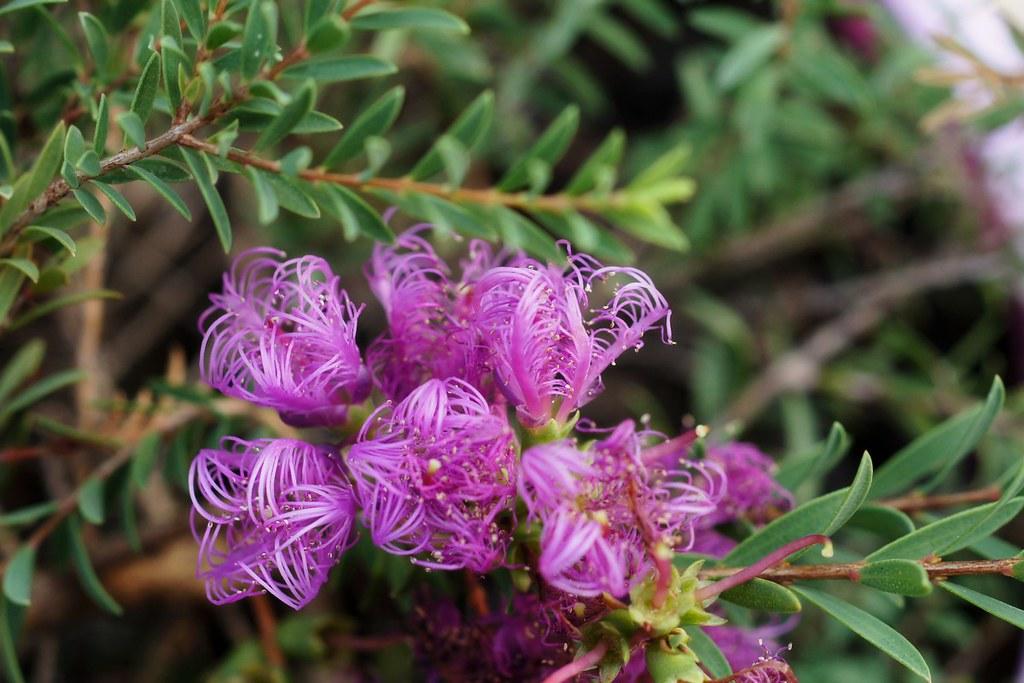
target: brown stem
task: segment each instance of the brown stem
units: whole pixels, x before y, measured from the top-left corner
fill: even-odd
[[[469,604],[478,615],[483,616],[487,616],[490,612],[486,591],[484,589],[475,573],[467,569],[464,573],[467,590],[467,596]]]
[[[779,583],[812,580],[841,580],[857,582],[862,569],[867,566],[868,562],[812,565],[797,565],[776,567],[760,573],[757,577]],[[933,582],[956,576],[977,575],[995,575],[1012,576],[1014,566],[1024,561],[1020,558],[1007,558],[995,560],[975,560],[930,562],[919,562]],[[739,574],[747,568],[723,568],[708,568],[699,573],[702,580],[715,580]]]
[[[256,595],[251,602],[254,615],[260,635],[261,644],[268,662],[272,666],[279,669],[284,668],[285,658],[277,639],[277,623],[269,601],[266,595]]]
[[[621,196],[614,193],[599,202],[592,199],[562,194],[535,196],[524,192],[510,193],[489,189],[454,188],[444,185],[415,181],[408,178],[364,178],[362,174],[333,173],[320,169],[308,169],[299,172],[299,177],[307,181],[334,184],[364,190],[380,189],[396,192],[412,192],[440,197],[459,202],[482,205],[500,205],[508,207],[561,212],[572,209],[583,210],[595,210],[602,207],[614,206],[622,202]],[[227,159],[237,163],[273,173],[281,173],[281,163],[238,150],[228,150]],[[210,154],[220,154],[219,149],[213,144],[186,134],[179,139],[179,144]]]
[[[716,582],[698,589],[695,593],[695,599],[699,602],[703,602],[737,586],[764,575],[774,566],[785,560],[789,556],[812,545],[820,544],[824,546],[822,554],[828,557],[832,556],[832,545],[830,539],[824,535],[817,534],[800,538],[790,542],[772,552],[754,564],[735,571],[721,578]]]
[[[348,21],[355,17],[359,12],[375,0],[358,0],[350,6],[345,8],[342,13],[342,18]]]
[[[990,486],[985,488],[954,493],[930,495],[913,494],[895,498],[880,500],[879,504],[906,512],[913,512],[950,507],[966,504],[985,502],[993,502],[1001,498],[1002,492],[998,486]]]

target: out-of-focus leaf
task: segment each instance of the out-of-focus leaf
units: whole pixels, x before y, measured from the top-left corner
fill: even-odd
[[[264,62],[271,57],[276,39],[276,9],[271,2],[253,2],[247,17],[242,36],[242,43],[239,51],[241,71],[244,78],[250,79],[256,76]]]
[[[379,214],[364,200],[350,189],[336,185],[323,187],[330,199],[324,206],[346,226],[346,232],[350,231],[354,234],[365,234],[373,239],[387,243],[394,242],[394,234],[390,227],[384,223]]]
[[[316,85],[311,81],[306,81],[294,95],[292,100],[283,108],[281,112],[259,136],[254,146],[256,150],[264,149],[277,143],[290,133],[305,116],[311,112],[316,98]]]
[[[13,603],[22,606],[28,606],[31,601],[31,590],[36,558],[36,549],[28,545],[23,545],[11,556],[4,573],[2,585],[4,595]]]
[[[159,83],[160,73],[160,55],[154,51],[147,61],[139,78],[130,106],[130,111],[137,115],[142,122],[146,122],[152,109]]]
[[[54,129],[44,145],[31,170],[15,183],[12,196],[0,209],[0,235],[4,232],[24,209],[28,207],[29,203],[43,192],[59,168],[62,158],[66,127],[62,119]]]
[[[158,454],[161,440],[158,432],[150,432],[142,437],[136,447],[131,466],[131,477],[140,488],[147,484]]]
[[[101,290],[87,290],[75,292],[45,301],[31,308],[12,322],[10,326],[12,330],[18,329],[61,308],[95,299],[116,299],[121,298],[121,294],[113,290],[99,289]]]
[[[266,225],[276,220],[279,212],[279,206],[276,195],[265,173],[249,166],[244,172],[253,186],[257,201],[257,208],[258,218],[261,224]]]
[[[58,505],[57,501],[47,501],[8,512],[0,515],[0,527],[11,527],[31,524],[47,517],[57,510]]]
[[[0,374],[0,403],[5,402],[12,392],[18,388],[23,382],[38,371],[45,352],[45,343],[39,339],[33,339],[22,346],[7,363]]]
[[[28,387],[11,400],[0,407],[0,423],[2,423],[12,415],[33,404],[50,394],[80,381],[84,376],[84,372],[77,369],[58,372],[49,376]]]
[[[48,4],[63,4],[68,0],[12,0],[0,8],[0,15],[2,15],[22,9]]]
[[[795,460],[783,462],[778,471],[775,478],[784,487],[791,490],[795,489],[805,481],[812,479],[830,470],[848,451],[851,441],[849,436],[839,423],[833,423],[828,436],[824,443],[816,449],[814,454],[809,457],[802,457]]]
[[[469,32],[469,26],[459,17],[441,9],[420,7],[400,7],[391,9],[362,12],[352,19],[351,23],[352,29],[378,31],[398,29],[431,30],[449,31],[464,34]]]
[[[922,597],[931,593],[932,586],[927,573],[920,563],[911,560],[899,559],[891,559],[869,563],[858,572],[858,579],[861,584],[890,593],[914,597]]]
[[[6,673],[8,680],[12,683],[26,683],[18,659],[15,643],[17,631],[19,630],[24,608],[11,602],[6,598],[0,595],[0,653],[2,653],[3,668]]]
[[[222,246],[226,253],[230,251],[232,240],[232,234],[230,220],[225,206],[222,199],[214,186],[210,171],[205,162],[198,152],[190,149],[182,149],[182,153],[191,173],[196,180],[200,192],[209,210]]]
[[[370,55],[347,55],[336,57],[323,57],[315,59],[306,60],[288,68],[282,73],[282,77],[298,79],[311,79],[317,82],[330,83],[387,76],[396,72],[397,68],[394,64]]]
[[[752,32],[763,25],[758,19],[746,12],[732,8],[710,6],[695,8],[688,16],[690,24],[699,30],[712,36],[733,42]]]
[[[99,605],[110,612],[119,616],[123,613],[123,609],[105,589],[99,579],[91,563],[82,534],[80,523],[76,516],[72,515],[66,522],[67,536],[71,552],[71,557],[80,581],[86,593]]]
[[[79,12],[78,17],[96,68],[97,74],[101,80],[106,80],[109,68],[109,49],[110,39],[104,26],[98,18],[87,12]]]
[[[613,129],[604,140],[580,167],[566,186],[565,193],[573,195],[579,195],[600,188],[606,191],[610,191],[614,183],[616,169],[621,160],[625,145],[625,133],[620,129]]]
[[[320,209],[298,181],[276,174],[267,174],[266,179],[273,190],[280,206],[298,215],[309,218],[318,218],[320,214]]]
[[[709,674],[715,678],[725,678],[732,674],[733,672],[728,662],[717,645],[705,632],[702,628],[696,625],[683,625],[690,638],[688,645],[698,657],[699,661],[707,670]]]
[[[563,110],[525,154],[516,161],[499,182],[497,188],[503,191],[510,191],[522,188],[529,183],[528,167],[533,160],[540,160],[552,167],[564,153],[575,134],[579,123],[579,109],[572,105]]]
[[[445,132],[446,135],[459,141],[466,149],[471,151],[483,138],[490,126],[494,112],[494,95],[489,91],[485,91],[470,104]],[[444,166],[440,152],[435,145],[419,160],[408,176],[414,180],[424,180],[434,175],[442,170]]]
[[[39,270],[35,263],[27,259],[21,258],[4,258],[0,260],[0,265],[6,266],[18,270],[33,282],[38,282],[39,278]]]
[[[89,522],[96,525],[102,524],[105,516],[104,501],[104,480],[93,477],[86,480],[79,490],[77,501],[79,510],[83,517]]]
[[[206,15],[201,7],[201,0],[173,0],[178,12],[184,20],[188,29],[191,34],[197,41],[201,41],[206,34],[207,26]]]
[[[788,33],[786,27],[780,24],[771,24],[752,29],[739,38],[722,59],[716,73],[716,81],[720,88],[727,89],[734,87],[753,73],[770,59],[786,40]]]
[[[77,253],[77,246],[72,237],[62,230],[45,226],[35,225],[29,225],[22,233],[22,238],[31,241],[37,241],[45,239],[52,239],[56,241],[73,256]]]
[[[931,681],[931,673],[924,659],[918,651],[905,637],[877,618],[861,609],[823,592],[805,587],[793,587],[794,591],[808,601],[820,608],[832,617],[904,666],[916,675],[927,681]]]

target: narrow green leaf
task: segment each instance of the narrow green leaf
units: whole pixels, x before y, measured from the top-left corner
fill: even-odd
[[[100,20],[87,12],[79,12],[78,15],[88,47],[92,55],[97,74],[103,82],[108,75],[110,58],[108,46],[111,41],[105,28]]]
[[[883,464],[876,473],[872,496],[878,498],[893,495],[909,488],[911,484],[930,472],[948,467],[958,462],[970,452],[988,430],[1002,406],[1005,398],[1005,391],[1001,379],[996,377],[984,404],[954,416],[924,434],[902,449]]]
[[[848,434],[839,423],[833,423],[827,438],[821,446],[816,448],[814,456],[784,462],[777,473],[775,478],[784,487],[791,490],[795,489],[803,483],[827,472],[845,455],[849,448],[851,441]]]
[[[209,210],[222,246],[227,253],[231,250],[232,236],[230,221],[227,211],[222,199],[214,186],[208,167],[198,152],[190,149],[181,149],[182,153],[191,173],[196,180],[200,192]]]
[[[22,284],[24,276],[21,272],[14,269],[0,269],[0,326],[2,326],[5,322]]]
[[[822,610],[918,676],[927,681],[931,681],[931,673],[924,659],[914,646],[902,635],[877,618],[861,609],[823,592],[805,587],[793,587],[793,591]]]
[[[157,52],[153,52],[146,63],[140,76],[130,106],[130,111],[136,114],[144,124],[147,120],[151,112],[159,84],[160,70],[160,56]]]
[[[93,141],[93,149],[97,155],[103,155],[105,149],[109,128],[109,106],[108,99],[106,94],[102,94],[98,106]]]
[[[722,600],[750,609],[767,612],[780,613],[797,613],[801,611],[801,603],[794,593],[782,585],[763,579],[756,578],[745,583],[723,592],[720,596]]]
[[[191,175],[185,167],[177,162],[164,157],[156,156],[142,159],[132,164],[130,168],[141,168],[166,182],[182,182],[191,180]],[[97,179],[108,184],[119,184],[137,180],[138,176],[127,167],[107,172]]]
[[[389,90],[364,111],[348,126],[336,145],[326,157],[324,164],[328,169],[335,169],[361,152],[366,139],[372,136],[381,136],[392,126],[402,107],[405,92],[403,86],[397,86]]]
[[[261,3],[253,2],[250,7],[244,27],[242,37],[242,44],[239,52],[241,60],[241,71],[244,78],[248,80],[256,76],[259,72],[263,62],[271,56],[271,43],[268,39],[273,29],[268,23],[268,14],[264,11]]]
[[[901,559],[892,559],[869,563],[859,571],[859,582],[863,585],[894,594],[916,597],[922,597],[932,593],[932,586],[927,573],[920,563],[911,560]]]
[[[398,29],[430,30],[449,31],[465,34],[470,32],[469,26],[461,18],[441,9],[416,7],[403,7],[399,8],[359,13],[351,22],[352,28],[356,30],[380,31]]]
[[[127,171],[141,180],[145,182],[159,194],[180,214],[188,221],[192,220],[191,213],[184,201],[170,186],[157,176],[143,167],[137,164],[126,166]]]
[[[552,166],[561,158],[575,134],[579,123],[579,108],[573,105],[564,109],[526,153],[516,161],[499,182],[497,188],[503,191],[519,190],[529,181],[528,166],[532,160],[541,160]]]
[[[122,193],[113,187],[104,183],[96,181],[92,181],[92,185],[102,192],[126,217],[133,221],[136,221],[136,213]]]
[[[788,33],[786,27],[780,24],[771,24],[751,30],[733,45],[721,60],[716,73],[716,82],[721,89],[730,89],[749,76],[770,59],[786,40]]]
[[[453,230],[468,236],[492,240],[496,238],[497,234],[493,227],[486,223],[480,221],[467,211],[455,204],[435,196],[412,194],[397,200],[410,213],[445,229]]]
[[[57,509],[58,505],[57,501],[49,501],[32,505],[9,512],[0,515],[0,527],[13,527],[31,524],[49,516]]]
[[[853,514],[857,512],[867,499],[872,485],[873,464],[869,454],[865,451],[853,481],[847,490],[847,494],[832,520],[823,532],[826,536],[833,534],[847,522]]]
[[[0,264],[13,268],[19,271],[29,278],[34,283],[38,282],[39,278],[39,273],[38,266],[30,260],[22,258],[4,258],[0,260]]]
[[[996,617],[1005,621],[1020,629],[1024,630],[1024,610],[963,586],[947,581],[938,583],[940,587],[950,593]]]
[[[82,154],[75,162],[75,168],[87,177],[93,177],[98,176],[102,171],[101,161],[95,151],[89,149]],[[76,183],[82,179],[76,177]]]
[[[915,531],[915,525],[906,513],[896,509],[881,505],[865,504],[849,519],[848,526],[869,531],[889,540],[893,540]]]
[[[691,155],[691,149],[688,143],[680,143],[671,147],[651,163],[629,183],[628,188],[639,188],[655,184],[661,181],[677,177],[684,169]]]
[[[542,261],[555,263],[564,258],[564,254],[556,244],[554,239],[540,228],[537,224],[520,213],[502,206],[492,207],[490,215],[494,215],[494,222],[498,227],[503,242],[511,248],[523,250]]]
[[[103,586],[92,565],[83,539],[79,520],[73,514],[66,523],[67,535],[71,551],[71,556],[79,579],[85,591],[97,604],[114,614],[119,616],[124,612],[121,607],[106,590]]]
[[[12,603],[23,606],[28,606],[31,601],[31,592],[36,554],[35,548],[28,545],[22,545],[14,554],[9,561],[3,577],[3,593]]]
[[[1024,507],[1024,498],[1018,497],[1003,506],[998,502],[972,508],[944,518],[923,527],[876,550],[867,556],[867,561],[876,561],[884,559],[908,559],[919,560],[930,556],[940,551],[945,554],[961,549],[967,545],[963,541],[950,545],[950,539],[961,539],[964,531],[974,529],[976,534],[982,537],[993,533],[1014,518]],[[998,506],[998,511],[994,516],[989,513]],[[980,528],[978,524],[981,519],[984,523]]]
[[[104,480],[93,477],[86,480],[79,490],[77,501],[79,510],[84,518],[92,524],[97,525],[102,524],[104,519]]]
[[[616,226],[645,241],[675,251],[683,251],[689,247],[689,241],[684,232],[673,221],[671,216],[664,206],[656,202],[647,201],[633,203],[621,208],[607,208],[603,212]]]
[[[130,111],[120,113],[117,117],[117,122],[129,144],[144,150],[147,143],[145,129],[143,121],[136,112]]]
[[[308,218],[320,218],[320,209],[298,181],[276,174],[267,174],[266,178],[273,191],[280,206],[298,215]]]
[[[116,291],[104,289],[97,290],[86,290],[75,292],[48,300],[31,308],[12,322],[10,326],[11,330],[19,329],[32,322],[62,308],[95,299],[121,299],[121,294]]]
[[[0,374],[0,403],[4,402],[13,391],[22,385],[24,381],[37,372],[41,364],[45,350],[45,343],[39,339],[33,339],[22,346],[7,363]]]
[[[489,128],[494,115],[494,95],[489,91],[484,91],[467,107],[445,132],[445,134],[461,142],[466,149],[473,150],[482,139]],[[419,161],[410,172],[409,177],[414,180],[423,180],[436,174],[443,169],[443,159],[435,144]]]
[[[306,45],[308,50],[314,54],[331,50],[338,50],[346,45],[350,37],[351,31],[348,23],[335,13],[324,17],[309,30]]]
[[[15,645],[16,635],[20,625],[24,608],[14,604],[4,597],[0,596],[0,653],[2,651],[3,667],[8,679],[13,683],[25,683],[25,679],[21,670]]]
[[[12,0],[0,8],[0,15],[2,15],[19,10],[41,5],[52,4],[63,4],[68,0]]]
[[[13,194],[0,210],[0,233],[4,232],[21,212],[28,206],[30,202],[43,193],[53,177],[58,172],[63,156],[63,146],[66,128],[62,119],[54,128],[43,147],[31,170],[15,183]]]
[[[178,12],[183,18],[190,33],[200,43],[206,34],[207,26],[206,15],[201,7],[201,0],[173,0]]]
[[[80,369],[62,371],[49,376],[25,389],[12,400],[0,407],[0,423],[19,411],[37,402],[48,395],[80,381],[85,373]]]
[[[106,221],[106,214],[100,202],[88,191],[84,189],[77,189],[72,191],[74,197],[95,222],[102,224]]]
[[[272,146],[287,136],[312,109],[316,98],[316,87],[314,81],[306,81],[294,95],[291,101],[283,108],[281,112],[261,134],[254,145],[254,149],[259,150]]]
[[[335,214],[342,222],[351,222],[351,228],[375,240],[387,243],[394,242],[394,234],[390,227],[383,221],[378,213],[369,204],[353,191],[347,188],[335,185],[327,188],[336,201]]]
[[[578,195],[586,193],[596,188],[600,188],[605,191],[610,191],[614,183],[615,170],[621,161],[625,146],[625,133],[620,129],[613,129],[604,140],[577,171],[565,188],[566,193],[572,195]],[[601,187],[603,177],[611,181],[605,180],[607,187]]]
[[[71,125],[67,131],[64,142],[64,159],[73,163],[79,159],[84,153],[86,149],[84,137],[77,126]]]
[[[257,201],[258,218],[261,224],[266,225],[276,220],[279,212],[279,206],[276,195],[267,178],[265,173],[248,166],[244,172],[252,184]]]
[[[162,43],[169,39],[177,46],[183,46],[183,36],[181,30],[181,22],[176,8],[170,0],[160,0],[160,12]]]
[[[161,442],[159,433],[152,432],[143,436],[137,445],[131,466],[131,477],[139,488],[146,486],[155,464]]]
[[[1000,514],[1004,506],[1008,505],[1024,488],[1024,460],[1020,460],[1018,464],[1017,470],[1014,476],[1006,485],[999,499],[990,508],[987,515],[980,518],[970,527],[962,531],[946,541],[942,546],[936,549],[937,554],[943,554],[948,553],[950,548],[960,548],[969,546],[976,542],[984,539],[990,533],[980,531],[988,528],[989,521]]]
[[[331,83],[386,76],[397,72],[397,67],[390,62],[370,55],[346,55],[337,57],[324,57],[306,60],[288,68],[282,73],[282,77],[296,79],[311,79],[318,82]]]
[[[719,679],[729,677],[733,672],[728,662],[717,645],[699,625],[684,625],[683,627],[690,638],[688,645],[697,656],[699,661],[713,678]]]

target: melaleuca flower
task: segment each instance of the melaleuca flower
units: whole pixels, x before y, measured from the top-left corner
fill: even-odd
[[[637,269],[604,267],[586,255],[571,256],[565,269],[520,257],[509,264],[491,268],[476,284],[477,325],[482,344],[487,348],[499,388],[516,407],[520,418],[527,426],[538,427],[553,419],[564,424],[572,413],[602,390],[601,375],[626,349],[641,347],[643,335],[649,330],[660,327],[664,342],[670,343],[669,306],[647,275]],[[591,299],[594,289],[613,289],[608,302],[593,309]]]
[[[732,626],[704,626],[705,632],[715,643],[727,660],[734,671],[739,672],[767,661],[781,661],[781,654],[790,648],[781,646],[777,639],[795,627],[797,619],[793,617],[785,620],[756,627],[744,628]],[[744,674],[745,677],[738,679],[744,683],[768,683],[781,682],[790,680],[779,672],[771,668],[755,669]]]
[[[200,544],[197,577],[205,581],[209,600],[220,605],[266,591],[296,610],[309,602],[327,579],[328,572],[353,541],[352,527],[355,509],[351,488],[336,454],[325,448],[289,439],[249,441],[227,437],[218,449],[203,449],[193,461],[188,477],[193,506],[193,533]]]
[[[509,540],[509,530],[499,523],[499,516],[511,507],[514,498],[517,444],[505,417],[492,409],[477,391],[462,380],[428,380],[393,407],[388,402],[368,419],[347,456],[366,524],[376,545],[395,554],[423,555],[413,561],[430,568],[487,570],[502,560]]]
[[[401,234],[393,245],[376,245],[365,272],[371,288],[383,306],[390,329],[373,342],[367,352],[367,361],[375,381],[390,399],[400,400],[425,381],[432,378],[459,377],[478,387],[483,380],[482,353],[476,343],[475,331],[470,321],[470,289],[466,283],[450,280],[450,270],[421,234],[428,226],[420,226]],[[474,274],[488,265],[482,259],[490,253],[488,249],[467,265],[467,270]]]
[[[529,520],[541,522],[539,572],[550,585],[573,595],[592,596],[607,592],[620,597],[645,577],[655,561],[651,554],[660,550],[686,550],[692,542],[695,521],[714,510],[717,484],[713,468],[683,465],[668,469],[646,465],[641,458],[642,441],[651,435],[637,433],[633,421],[626,421],[585,450],[568,440],[537,445],[523,453],[518,491],[528,507]]]
[[[724,474],[726,485],[722,496],[715,510],[701,519],[698,525],[694,550],[715,557],[724,556],[736,543],[714,530],[714,526],[742,519],[756,524],[766,521],[772,510],[787,510],[793,506],[793,496],[773,478],[774,461],[751,444],[734,442],[709,447],[707,451],[707,461],[716,465]]]
[[[357,319],[362,309],[352,302],[325,260],[312,255],[283,261],[283,252],[265,248],[244,252],[225,275],[223,293],[211,295],[212,306],[200,318],[200,328],[204,335],[201,351],[201,372],[206,382],[223,393],[278,410],[285,421],[298,426],[335,424],[345,420],[347,404],[364,400],[369,388],[368,377],[363,367],[355,338]]]

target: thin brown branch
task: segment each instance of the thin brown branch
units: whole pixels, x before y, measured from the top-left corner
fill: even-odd
[[[998,501],[1003,493],[997,485],[984,488],[954,493],[930,495],[916,494],[881,500],[878,504],[897,509],[910,513],[936,509],[940,509],[967,504],[990,502]]]
[[[268,598],[264,595],[253,596],[251,603],[260,636],[261,644],[268,663],[272,666],[279,669],[283,668],[285,664],[284,654],[277,639],[277,622]]]
[[[618,205],[622,202],[622,195],[613,193],[597,202],[592,198],[561,194],[535,196],[524,192],[510,193],[492,189],[453,188],[446,185],[415,181],[408,178],[366,178],[357,173],[346,174],[329,172],[323,169],[307,169],[299,172],[299,177],[310,182],[320,182],[339,185],[361,190],[385,190],[400,193],[410,192],[435,196],[462,203],[562,212],[569,210],[597,210]],[[280,162],[262,158],[248,152],[228,149],[227,158],[236,163],[277,174],[282,172]],[[179,144],[213,155],[221,154],[217,146],[186,133],[179,140]]]
[[[775,359],[740,394],[726,412],[722,422],[748,422],[762,412],[777,396],[788,391],[806,391],[816,386],[822,366],[845,350],[859,338],[881,322],[890,309],[909,298],[927,291],[969,282],[989,281],[1009,277],[1015,270],[1007,256],[997,253],[962,255],[944,255],[879,275],[869,283],[864,283],[856,303],[843,313],[819,327],[800,345]]]
[[[758,578],[769,580],[779,583],[813,580],[842,580],[855,582],[859,581],[860,572],[869,563],[865,562],[848,563],[780,566],[759,573]],[[1020,558],[1007,558],[996,560],[972,560],[958,561],[920,562],[931,581],[939,581],[955,576],[978,575],[995,575],[1012,576],[1014,566],[1024,561]],[[734,575],[747,568],[723,568],[707,568],[699,573],[702,580],[718,580]]]
[[[342,11],[342,18],[348,21],[355,17],[360,11],[376,0],[357,0]]]

